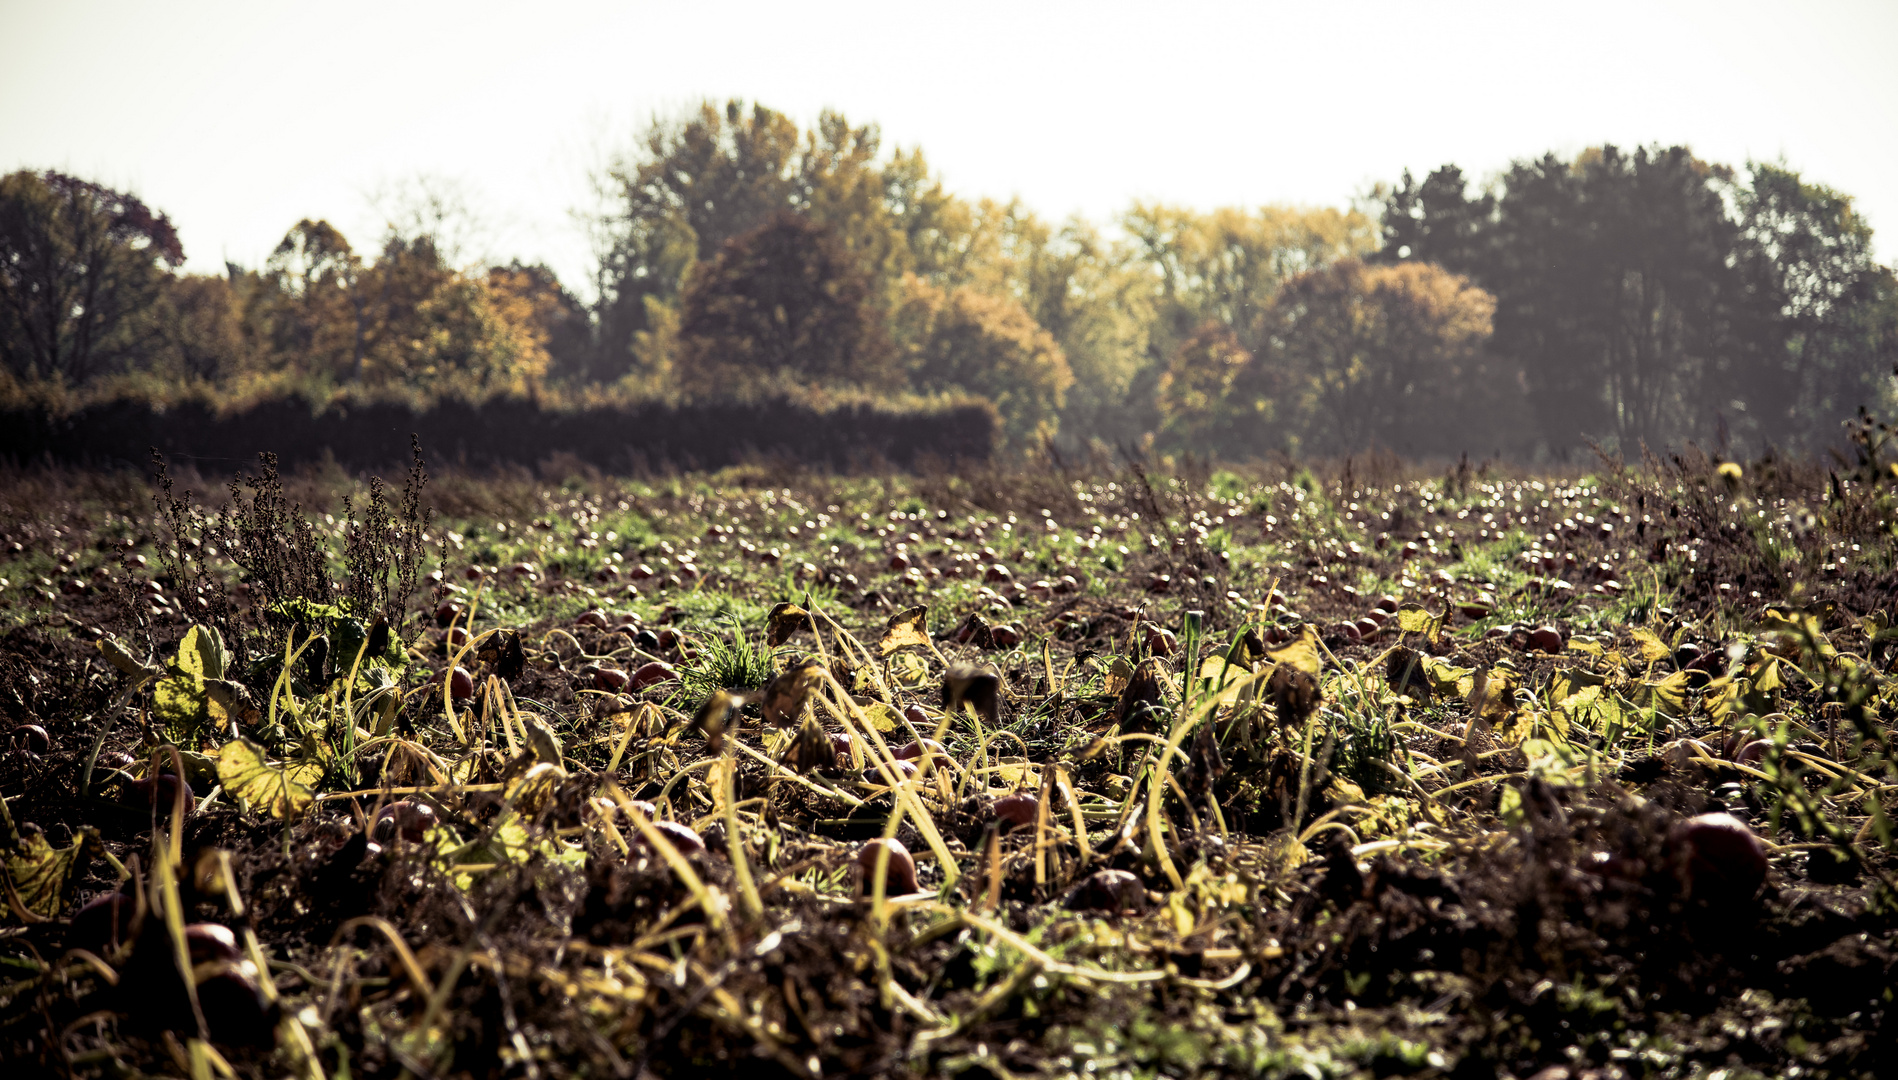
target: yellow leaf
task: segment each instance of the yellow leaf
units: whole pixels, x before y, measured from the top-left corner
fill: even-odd
[[[189,672],[161,678],[153,688],[153,711],[171,741],[184,745],[196,745],[199,736],[211,719],[209,699],[201,676]]]
[[[928,666],[922,659],[913,653],[902,653],[890,658],[889,665],[890,674],[896,683],[906,688],[916,688],[928,680]]]
[[[885,631],[880,643],[880,652],[887,657],[903,648],[918,645],[928,645],[930,640],[927,633],[927,606],[916,606],[897,613],[888,620]]]
[[[1559,669],[1552,675],[1548,695],[1550,700],[1558,704],[1573,696],[1586,687],[1599,687],[1605,685],[1607,681],[1605,676],[1580,667]]]
[[[994,767],[996,777],[1004,783],[1017,790],[1039,788],[1041,782],[1039,773],[1032,765],[1025,763],[1003,763]]]
[[[214,629],[194,624],[179,643],[176,659],[176,664],[179,670],[204,679],[221,679],[225,677],[227,657],[222,640]]]
[[[1685,712],[1685,704],[1688,691],[1686,672],[1677,671],[1660,680],[1642,683],[1636,696],[1636,703],[1645,706],[1651,705],[1663,714],[1675,719]]]
[[[1433,695],[1440,696],[1467,695],[1473,688],[1474,669],[1457,667],[1439,657],[1424,655],[1420,658],[1422,670],[1431,683]]]
[[[65,906],[67,888],[86,851],[98,845],[97,833],[89,828],[82,828],[73,845],[65,849],[54,849],[43,833],[32,833],[24,838],[15,852],[7,857],[4,864],[9,888],[28,911],[44,918],[53,918]]]
[[[1420,605],[1413,602],[1403,604],[1397,613],[1396,619],[1402,631],[1408,633],[1430,633],[1438,622],[1437,618]]]
[[[1199,676],[1202,681],[1209,684],[1208,690],[1216,694],[1220,704],[1229,706],[1235,704],[1252,675],[1251,669],[1243,663],[1229,662],[1225,656],[1208,656],[1202,663]]]
[[[1644,660],[1652,662],[1668,658],[1672,655],[1672,650],[1652,631],[1645,628],[1635,628],[1631,633]]]
[[[261,747],[247,739],[238,739],[222,747],[216,755],[219,780],[227,792],[247,806],[285,820],[300,816],[314,801],[313,786],[322,776],[322,767],[313,763],[274,765],[268,762]]]
[[[1298,638],[1269,652],[1268,657],[1273,663],[1287,665],[1314,676],[1318,675],[1322,667],[1322,657],[1318,636],[1311,624],[1307,623],[1300,627]]]
[[[895,709],[889,705],[881,702],[873,702],[861,709],[863,715],[870,725],[880,732],[885,733],[895,732],[901,729],[901,718]]]

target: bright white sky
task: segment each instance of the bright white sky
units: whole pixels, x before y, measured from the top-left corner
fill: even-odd
[[[1343,205],[1376,183],[1452,161],[1479,177],[1550,149],[1566,155],[1596,143],[1685,142],[1706,160],[1784,159],[1807,176],[1856,196],[1888,263],[1898,252],[1898,9],[1894,0],[1538,3],[1461,0],[1213,3],[687,3],[161,2],[154,0],[0,0],[0,170],[57,168],[136,192],[177,224],[194,272],[219,272],[225,259],[256,266],[298,218],[329,218],[360,248],[373,248],[383,225],[372,196],[425,175],[459,186],[487,226],[470,255],[546,261],[584,293],[590,257],[570,212],[588,202],[587,172],[658,113],[673,114],[703,97],[759,100],[808,124],[825,106],[882,126],[886,144],[920,145],[955,193],[1020,198],[1046,216],[1109,219],[1138,197],[1199,207],[1276,202]]]

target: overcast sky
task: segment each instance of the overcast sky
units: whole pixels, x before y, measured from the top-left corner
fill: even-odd
[[[428,175],[463,191],[487,228],[468,254],[547,262],[583,292],[590,258],[571,213],[588,202],[588,171],[658,114],[674,114],[702,97],[759,100],[808,124],[826,106],[881,125],[887,144],[920,145],[955,193],[1020,198],[1046,216],[1109,219],[1136,198],[1202,207],[1279,202],[1344,205],[1376,183],[1451,161],[1480,176],[1551,149],[1566,155],[1593,144],[1685,143],[1709,161],[1783,158],[1807,177],[1855,195],[1890,263],[1898,246],[1898,1],[1820,2],[1385,3],[681,3],[168,3],[157,0],[0,0],[0,170],[57,168],[135,191],[177,224],[194,271],[218,272],[226,259],[255,266],[300,217],[329,218],[360,248],[373,248],[384,222],[373,197]]]

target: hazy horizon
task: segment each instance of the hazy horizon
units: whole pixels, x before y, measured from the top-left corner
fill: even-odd
[[[1376,184],[1452,162],[1483,178],[1517,159],[1601,144],[1685,143],[1707,161],[1778,160],[1855,198],[1889,263],[1898,247],[1898,64],[1898,5],[1609,4],[1581,16],[1524,16],[1517,4],[1355,5],[1349,12],[1294,5],[1197,5],[1160,15],[1141,5],[959,5],[952,20],[864,4],[734,6],[715,12],[651,5],[555,4],[523,16],[497,5],[332,5],[321,13],[214,2],[174,11],[119,0],[49,5],[6,1],[0,17],[0,170],[56,168],[135,192],[177,224],[194,272],[220,272],[226,259],[255,267],[299,218],[329,218],[360,248],[373,248],[383,226],[372,197],[426,176],[459,188],[486,227],[467,256],[547,262],[570,288],[587,292],[590,252],[570,213],[588,201],[588,172],[650,122],[708,98],[758,100],[807,125],[825,107],[882,128],[885,146],[920,146],[951,191],[968,198],[1017,196],[1044,217],[1109,220],[1138,198],[1198,208],[1272,203],[1344,206]]]

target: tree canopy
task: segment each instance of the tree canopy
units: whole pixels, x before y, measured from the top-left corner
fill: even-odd
[[[967,199],[948,191],[918,147],[885,147],[879,128],[825,111],[808,127],[764,105],[730,100],[655,119],[595,181],[603,203],[586,219],[597,257],[584,301],[541,266],[467,264],[440,190],[360,248],[322,219],[298,221],[261,267],[181,275],[182,249],[168,220],[133,196],[60,174],[19,172],[0,180],[0,358],[13,385],[203,387],[227,396],[279,385],[332,394],[758,397],[837,394],[958,396],[990,403],[1009,447],[1141,445],[1207,455],[1350,454],[1376,445],[1407,454],[1564,458],[1593,446],[1628,455],[1689,441],[1808,450],[1830,444],[1859,406],[1898,407],[1898,277],[1873,258],[1872,232],[1847,195],[1807,180],[1784,163],[1706,163],[1681,146],[1601,147],[1516,161],[1485,178],[1448,163],[1419,179],[1407,172],[1353,208],[1260,205],[1197,209],[1138,201],[1112,222],[1047,221],[1017,200]]]

